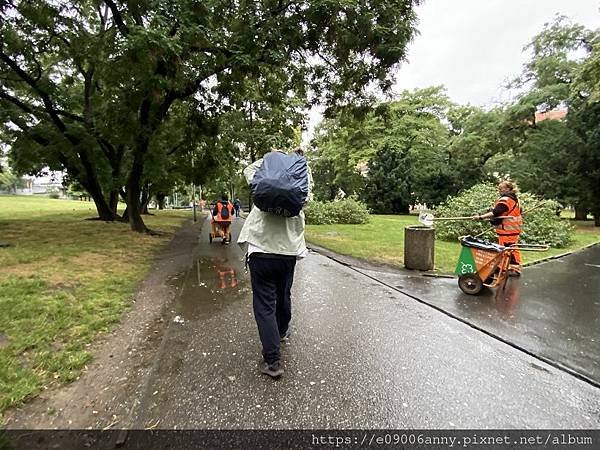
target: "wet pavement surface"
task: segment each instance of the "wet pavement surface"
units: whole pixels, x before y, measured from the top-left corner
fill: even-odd
[[[554,362],[600,385],[600,245],[596,245],[579,252],[525,268],[522,277],[509,279],[504,289],[494,289],[484,288],[480,294],[475,296],[464,294],[458,287],[456,279],[433,278],[420,275],[401,275],[372,270],[359,269],[364,273],[463,319],[525,350]]]
[[[209,224],[205,222],[195,253],[196,262],[191,270],[172,280],[180,290],[180,297],[134,420],[136,428],[276,429],[327,428],[600,428],[600,389],[418,301],[354,269],[313,252],[297,265],[293,293],[292,338],[281,348],[286,373],[277,381],[259,373],[260,344],[252,311],[249,275],[244,274],[242,253],[236,243],[225,247],[218,242],[208,243]],[[489,322],[502,321],[507,329],[524,327],[501,316],[493,300],[462,298],[454,280],[432,280],[436,283],[450,283],[444,291],[457,311]],[[415,288],[415,294],[434,297],[434,285],[377,272],[375,278]],[[532,281],[527,271],[521,280],[521,294]],[[234,242],[242,225],[239,219],[233,226]],[[473,299],[485,305],[476,307]],[[533,343],[544,342],[531,337]]]

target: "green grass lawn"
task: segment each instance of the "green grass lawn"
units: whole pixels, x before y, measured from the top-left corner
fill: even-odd
[[[170,240],[173,233],[185,219],[191,218],[190,211],[158,211],[156,215],[143,218],[150,228],[166,233],[160,237],[130,232],[128,224],[83,220],[96,216],[94,203],[23,196],[0,196],[0,242],[12,245],[0,249],[0,413],[52,384],[69,382],[77,378],[81,369],[91,357],[86,348],[97,334],[108,330],[119,321],[122,314],[129,306],[136,287],[146,273],[157,250]]]
[[[306,239],[315,244],[329,249],[338,253],[399,267],[403,267],[404,240],[404,227],[414,225],[421,225],[416,215],[395,216],[391,215],[372,215],[370,223],[362,225],[307,225]],[[594,222],[574,222],[576,226],[574,241],[569,247],[560,249],[552,248],[546,252],[521,252],[525,264],[531,263],[537,260],[575,250],[596,242],[600,242],[600,228],[592,226]],[[440,273],[453,273],[455,268],[460,251],[460,243],[436,240],[435,247],[435,270]]]

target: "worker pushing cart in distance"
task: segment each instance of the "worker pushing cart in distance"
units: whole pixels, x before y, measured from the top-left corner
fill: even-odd
[[[419,213],[419,221],[424,225],[430,227],[437,221],[451,221],[491,219],[493,225],[499,240],[498,245],[478,238],[482,233],[475,236],[463,236],[459,238],[462,248],[457,267],[455,272],[459,277],[458,283],[461,290],[467,294],[474,295],[480,292],[483,286],[504,288],[508,276],[520,276],[521,260],[520,251],[548,251],[549,245],[524,244],[518,242],[523,223],[522,215],[541,206],[546,202],[542,202],[526,211],[522,212],[518,199],[515,193],[515,184],[503,180],[498,187],[500,196],[493,209],[485,213],[471,216],[449,217],[434,217],[432,213],[424,212]]]
[[[459,277],[458,281],[459,287],[466,294],[474,295],[480,292],[483,286],[504,288],[509,275],[509,271],[514,252],[519,251],[548,251],[549,245],[529,244],[518,243],[507,246],[493,243],[470,236],[462,236],[460,240],[462,249],[456,269],[456,273]]]
[[[230,228],[232,220],[234,207],[231,202],[229,202],[227,193],[223,193],[220,199],[210,211],[211,213],[211,233],[209,233],[209,240],[212,244],[213,239],[220,236],[222,239],[222,244],[229,244],[231,241],[231,235]]]

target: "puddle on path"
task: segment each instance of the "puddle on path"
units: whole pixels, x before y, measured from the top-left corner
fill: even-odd
[[[510,278],[504,287],[490,288],[484,288],[479,295],[473,296],[457,292],[455,299],[457,309],[463,313],[475,317],[486,317],[493,321],[499,320],[513,322],[519,317],[519,307],[521,303],[521,293],[522,283],[520,279],[516,278]]]
[[[212,315],[226,308],[232,303],[249,298],[251,290],[249,280],[249,275],[244,273],[244,267],[238,256],[232,257],[225,255],[215,255],[211,256],[201,256],[195,261],[191,269],[180,278],[173,278],[171,281],[180,291],[176,308],[178,313],[186,320],[193,320]]]

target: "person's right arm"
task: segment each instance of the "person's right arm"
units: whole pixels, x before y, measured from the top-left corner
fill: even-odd
[[[478,215],[472,216],[472,219],[478,219],[476,220],[486,219],[494,217],[498,217],[503,216],[508,212],[508,207],[506,204],[502,203],[498,203],[494,208],[493,210],[480,215]]]
[[[498,217],[503,216],[508,213],[509,208],[508,207],[505,203],[499,203],[493,208],[492,213],[494,217]]]
[[[246,167],[243,172],[244,176],[245,177],[248,184],[250,184],[257,170],[261,167],[263,160],[262,158],[253,163]]]
[[[314,181],[312,176],[312,172],[310,168],[307,163],[308,186],[308,192],[306,202],[307,203],[313,200],[314,196],[313,193],[314,185]]]

